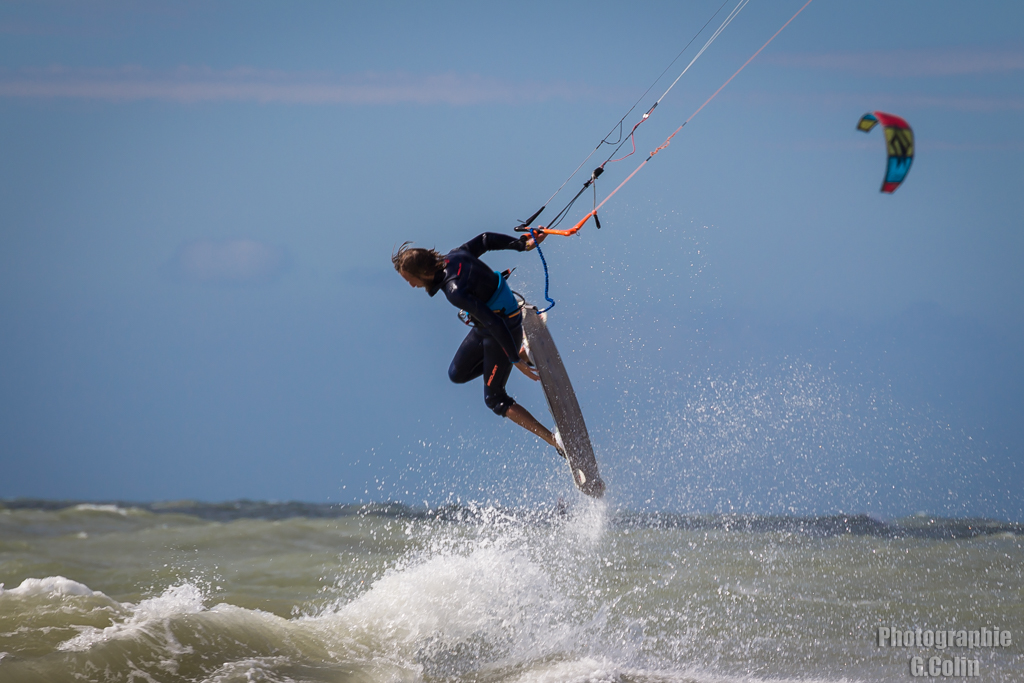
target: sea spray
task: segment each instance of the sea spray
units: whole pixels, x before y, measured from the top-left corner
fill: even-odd
[[[323,617],[393,661],[420,668],[430,676],[460,674],[483,668],[499,668],[556,655],[579,638],[574,584],[586,583],[586,566],[596,564],[585,557],[594,553],[604,528],[608,509],[603,504],[584,501],[568,517],[537,527],[499,509],[485,506],[473,508],[476,524],[455,525],[443,523],[408,527],[407,532],[418,544],[358,598],[347,604],[335,606]]]

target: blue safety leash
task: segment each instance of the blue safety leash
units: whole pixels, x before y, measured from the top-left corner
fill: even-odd
[[[542,262],[544,271],[545,283],[544,297],[550,305],[543,309],[538,311],[538,314],[546,312],[555,306],[555,301],[549,297],[549,273],[545,258],[537,240],[537,233],[533,228],[529,228],[529,231],[535,243],[535,247]]]

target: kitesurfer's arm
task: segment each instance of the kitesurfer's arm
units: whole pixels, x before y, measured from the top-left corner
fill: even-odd
[[[494,312],[487,308],[486,304],[473,296],[463,294],[456,280],[450,280],[444,283],[443,288],[446,297],[450,303],[470,314],[499,344],[512,364],[520,363],[521,361],[516,344],[504,321]]]
[[[504,250],[527,251],[531,250],[547,236],[541,232],[535,241],[529,234],[525,234],[518,238],[498,233],[482,233],[459,248],[467,251],[477,258],[489,251]]]

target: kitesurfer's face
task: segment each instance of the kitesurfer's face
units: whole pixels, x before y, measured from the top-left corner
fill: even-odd
[[[402,270],[403,271],[399,271],[402,277],[414,288],[427,288],[430,283],[422,278]]]

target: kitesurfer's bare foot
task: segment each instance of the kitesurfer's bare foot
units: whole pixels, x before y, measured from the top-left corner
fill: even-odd
[[[563,443],[560,436],[557,432],[553,432],[552,434],[554,441],[553,446],[558,454],[560,456],[564,459],[567,459]]]
[[[520,348],[519,352],[520,358],[524,360],[529,367],[534,368],[536,367],[533,362],[529,354],[527,346],[524,340],[523,344]]]

